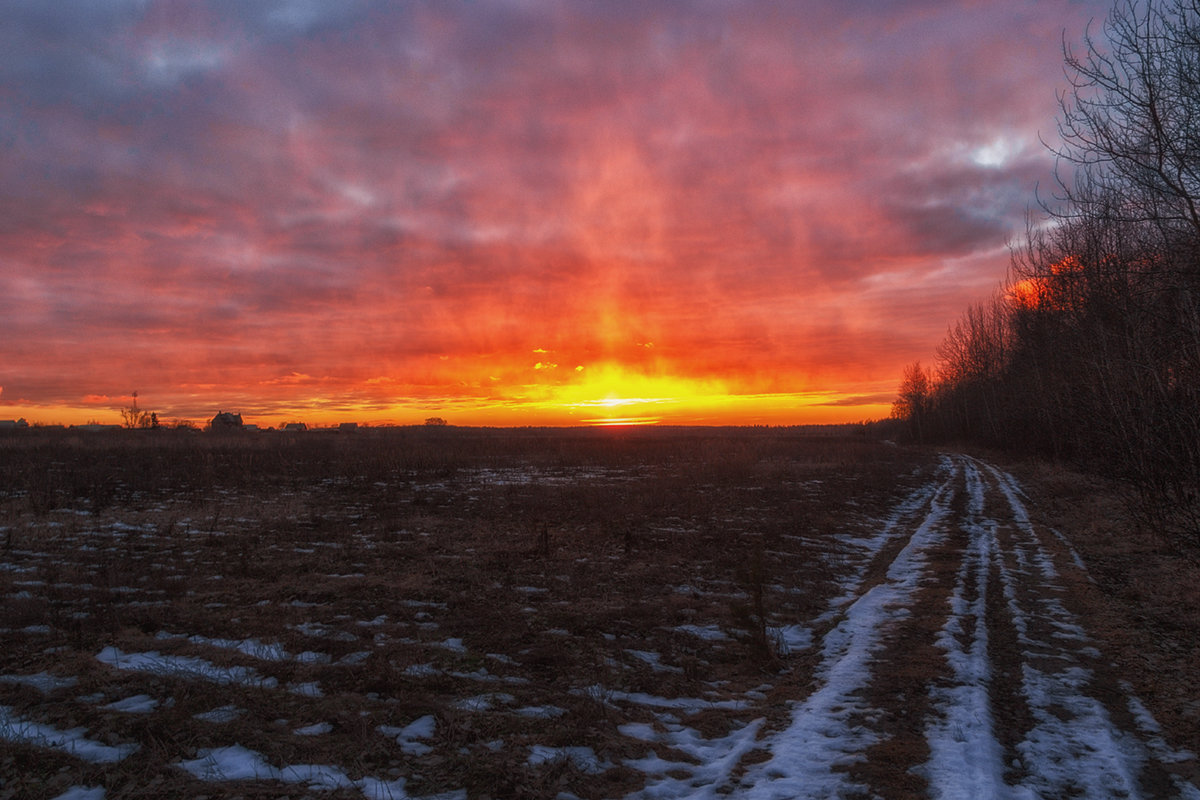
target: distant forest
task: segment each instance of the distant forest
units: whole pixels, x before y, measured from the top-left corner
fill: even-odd
[[[1043,212],[1014,249],[1009,277],[990,300],[968,308],[949,328],[932,370],[915,363],[907,366],[893,411],[913,440],[927,442],[960,441],[1074,462],[1125,481],[1155,523],[1200,544],[1200,24],[1200,0],[1119,0],[1096,38],[1089,33],[1078,46],[1063,47],[1070,86],[1060,97],[1057,185],[1051,197],[1037,199]]]

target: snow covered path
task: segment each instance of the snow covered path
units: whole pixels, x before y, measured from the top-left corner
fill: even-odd
[[[757,747],[770,755],[729,782],[736,795],[755,799],[924,796],[938,798],[1200,798],[1200,791],[1170,768],[1195,756],[1166,749],[1145,709],[1111,675],[1110,665],[1069,607],[1065,571],[1083,569],[1080,560],[1056,534],[1032,523],[1014,478],[968,456],[945,456],[937,480],[904,503],[876,542],[875,561],[851,579],[851,597],[819,637],[820,661],[808,696],[794,702],[787,726],[763,733]]]
[[[668,777],[662,769],[636,797],[687,798],[745,797],[754,800],[881,797],[1017,800],[1053,798],[1200,800],[1200,790],[1181,775],[1184,765],[1194,770],[1196,756],[1167,748],[1152,717],[1126,687],[1070,607],[1069,585],[1088,580],[1083,562],[1060,534],[1033,524],[1013,477],[970,456],[944,456],[937,477],[902,501],[875,537],[855,541],[865,553],[841,580],[845,590],[813,624],[816,661],[808,686],[797,686],[785,723],[770,729],[761,718],[723,738],[705,741],[685,727],[670,736],[631,731],[647,741],[671,744],[702,762],[690,778]]]

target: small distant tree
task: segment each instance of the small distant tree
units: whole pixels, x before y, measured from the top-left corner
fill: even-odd
[[[137,401],[138,391],[132,392],[132,402],[130,407],[121,409],[120,411],[125,427],[130,429],[139,428],[146,428],[157,427],[157,419],[156,414],[139,409]]]
[[[445,426],[448,424],[446,420],[440,417],[430,417],[425,420],[424,424],[427,426]]]

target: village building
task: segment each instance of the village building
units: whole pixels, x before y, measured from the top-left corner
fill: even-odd
[[[244,426],[240,413],[235,414],[230,412],[219,411],[211,421],[210,426],[211,430],[216,431],[227,431],[242,430]]]

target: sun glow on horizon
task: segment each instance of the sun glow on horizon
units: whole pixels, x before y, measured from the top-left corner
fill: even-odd
[[[672,375],[650,374],[633,370],[613,361],[592,367],[577,369],[568,381],[557,384],[543,384],[531,392],[530,407],[549,412],[564,411],[570,416],[586,413],[588,417],[579,417],[579,423],[594,425],[632,424],[653,424],[684,410],[693,411],[725,407],[732,401],[729,387],[722,381],[696,379]]]
[[[537,382],[492,384],[483,389],[465,386],[460,394],[419,394],[399,380],[362,380],[339,385],[324,381],[325,395],[315,391],[304,396],[261,394],[260,387],[212,387],[212,402],[194,393],[172,397],[144,391],[139,399],[145,411],[156,411],[161,425],[172,426],[182,420],[203,428],[219,410],[241,413],[245,422],[263,429],[280,427],[287,422],[303,422],[318,429],[352,421],[364,425],[418,425],[435,416],[458,426],[516,427],[611,426],[636,425],[762,425],[839,424],[886,417],[889,413],[891,385],[863,384],[856,393],[829,387],[807,387],[802,391],[772,391],[734,386],[723,380],[664,373],[611,361],[554,375],[538,370]],[[31,424],[74,425],[90,422],[121,424],[120,410],[129,405],[119,397],[88,397],[77,402],[51,405],[0,404],[0,418],[26,418]]]
[[[1026,228],[1028,188],[1052,180],[1054,162],[1037,133],[1058,109],[1052,84],[1061,78],[1061,30],[1080,30],[1109,3],[897,3],[866,17],[852,4],[734,0],[718,3],[515,3],[304,3],[304,14],[275,14],[261,4],[197,2],[195,13],[172,13],[161,4],[61,0],[48,15],[39,3],[8,3],[0,64],[16,147],[0,176],[0,193],[11,206],[0,232],[0,417],[44,426],[119,425],[133,398],[163,425],[205,426],[223,410],[262,430],[301,421],[311,428],[421,425],[434,418],[462,427],[837,425],[887,417],[906,363],[931,361],[948,319],[993,290],[1011,263],[1009,243]],[[1022,302],[1051,310],[1076,301],[1065,280],[1050,294],[1034,281],[1012,289]]]
[[[248,370],[224,383],[182,385],[183,392],[160,386],[142,392],[141,405],[147,412],[156,411],[160,424],[172,427],[182,422],[204,428],[219,410],[241,414],[245,423],[263,430],[299,421],[313,428],[328,428],[351,422],[364,426],[419,425],[432,418],[467,427],[540,427],[662,425],[707,426],[838,424],[886,417],[890,410],[892,382],[848,381],[837,375],[819,380],[804,372],[749,373],[692,360],[692,350],[652,343],[649,338],[612,334],[602,347],[613,354],[597,361],[579,357],[586,347],[553,345],[471,355],[433,354],[409,366],[355,374],[294,371],[263,378]],[[120,424],[131,396],[91,394],[56,405],[0,406],[0,418],[22,416],[34,424]],[[592,342],[585,327],[576,332],[583,341]],[[626,330],[637,328],[636,320],[625,320]]]

